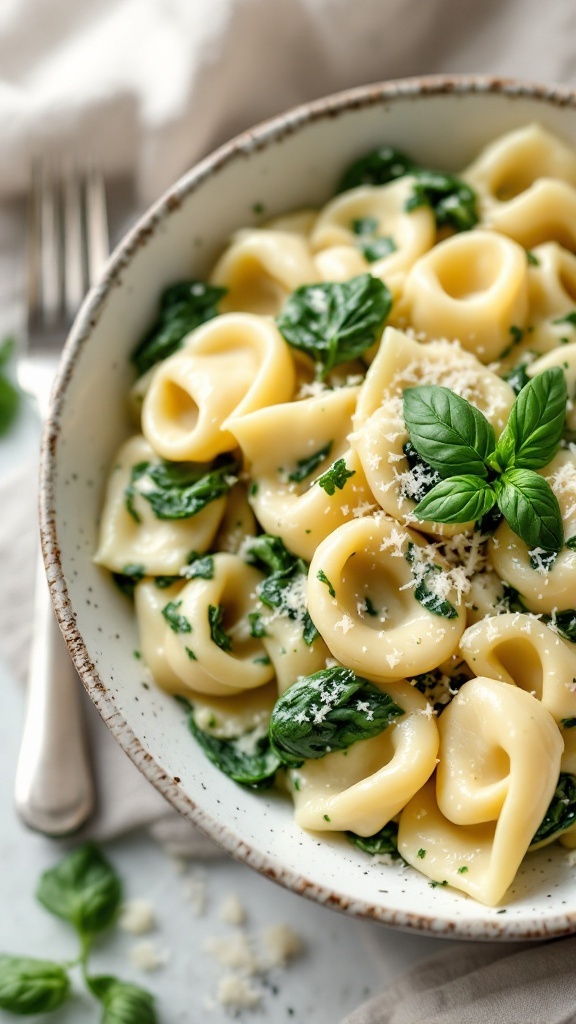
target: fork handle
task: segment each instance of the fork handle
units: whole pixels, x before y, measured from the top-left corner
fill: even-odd
[[[52,605],[42,563],[38,558],[34,621],[35,627],[30,658],[25,721],[16,774],[15,799],[17,811],[24,823],[33,829],[51,836],[62,836],[78,830],[86,821],[94,808],[94,792],[81,703],[81,692],[78,677],[59,629]]]

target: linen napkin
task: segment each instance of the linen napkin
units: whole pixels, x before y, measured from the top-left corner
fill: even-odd
[[[457,951],[444,952],[425,961],[399,979],[386,992],[365,1004],[346,1018],[341,1024],[574,1024],[576,1020],[576,973],[574,969],[576,954],[576,937],[528,947],[524,943],[505,946],[470,944]]]
[[[4,0],[0,6],[0,134],[4,143],[0,170],[0,199],[21,196],[28,184],[31,159],[39,153],[55,155],[60,162],[98,162],[108,175],[135,176],[142,205],[154,199],[183,171],[217,144],[252,124],[297,103],[340,89],[383,79],[441,72],[491,73],[558,83],[572,82],[576,73],[576,6],[569,0],[544,5],[535,0],[386,0],[182,0],[34,0]],[[428,962],[347,1019],[346,1024],[488,1024],[569,1024],[576,1019],[573,963],[576,939],[534,947],[471,946]],[[5,470],[6,446],[0,446],[0,564],[4,573],[0,597],[0,643],[16,677],[23,679],[32,621],[32,584],[36,530],[34,444],[20,466]],[[156,833],[178,853],[213,852],[187,823],[166,813],[166,805],[125,757],[90,705],[86,709],[101,801],[90,834],[105,839],[141,823],[153,823]],[[12,207],[0,215],[0,319],[19,330],[22,318],[23,215]]]

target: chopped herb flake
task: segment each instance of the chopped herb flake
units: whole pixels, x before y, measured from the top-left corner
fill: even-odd
[[[336,461],[330,469],[320,476],[317,482],[320,487],[324,489],[329,496],[334,496],[336,489],[343,490],[347,480],[356,474],[354,470],[351,471],[347,469],[345,459],[341,458]]]

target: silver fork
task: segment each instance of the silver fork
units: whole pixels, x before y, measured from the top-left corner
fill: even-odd
[[[105,187],[102,175],[94,170],[82,175],[74,170],[62,176],[40,164],[34,168],[29,212],[28,345],[19,362],[18,373],[21,386],[35,397],[42,420],[46,417],[52,384],[66,333],[88,287],[96,281],[108,256],[109,244]],[[16,774],[15,801],[20,818],[31,828],[55,837],[80,829],[94,808],[94,786],[83,719],[80,684],[52,609],[42,560],[39,556],[35,594],[34,629],[29,667],[26,714]]]

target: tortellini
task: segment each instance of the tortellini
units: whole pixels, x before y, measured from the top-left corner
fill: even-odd
[[[429,705],[424,697],[404,681],[387,683],[383,688],[406,713],[377,737],[359,742],[346,751],[332,753],[321,759],[307,762],[293,773],[293,792],[296,820],[302,827],[319,831],[350,830],[361,836],[370,836],[377,832],[399,813],[411,798],[424,784],[435,769],[439,742],[436,721],[428,712]]]
[[[420,166],[385,145],[346,173],[340,192],[320,209],[297,209],[236,232],[208,276],[211,283],[183,282],[180,321],[160,320],[138,347],[147,354],[127,399],[134,433],[111,462],[95,560],[113,573],[124,592],[133,591],[143,667],[163,690],[188,704],[188,725],[206,756],[233,780],[256,789],[274,784],[292,798],[297,825],[315,833],[344,832],[365,851],[395,841],[404,860],[436,884],[493,906],[503,900],[527,852],[557,840],[570,850],[576,847],[576,151],[538,125],[527,125],[496,139],[457,177]],[[450,473],[429,448],[426,462],[403,417],[406,390],[433,386],[465,400],[483,415],[490,444],[479,453],[455,431],[495,495],[504,477],[494,447],[506,427],[517,395],[529,380],[554,367],[562,370],[569,398],[559,451],[538,471],[558,498],[565,540],[560,550],[529,549],[494,505],[465,505],[476,518],[444,523],[418,519],[417,505]]]
[[[264,318],[242,313],[231,313],[214,319],[193,332],[182,349],[164,361],[155,373],[144,398],[142,413],[142,429],[150,444],[166,459],[200,461],[208,460],[234,447],[234,438],[228,427],[229,418],[240,416],[273,403],[287,401],[292,397],[295,381],[293,362],[275,325]]]
[[[437,722],[440,735],[439,761],[435,782],[428,783],[401,812],[398,840],[398,848],[404,858],[439,883],[447,883],[490,906],[498,904],[510,885],[553,796],[560,769],[562,739],[552,717],[537,700],[519,688],[489,678],[479,677],[464,684]]]
[[[448,567],[438,554],[431,559],[423,537],[415,531],[399,529],[391,519],[369,516],[337,527],[319,546],[312,560],[308,580],[308,606],[313,620],[334,657],[360,674],[379,681],[402,678],[426,672],[448,659],[457,646],[465,626],[465,611],[445,571]]]

